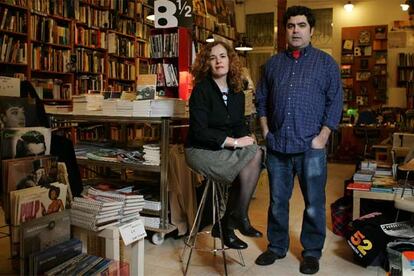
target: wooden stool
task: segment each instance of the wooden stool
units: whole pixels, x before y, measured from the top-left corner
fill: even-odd
[[[214,253],[214,255],[218,252],[222,252],[224,265],[224,269],[225,275],[228,275],[227,270],[227,264],[225,250],[230,249],[230,248],[224,246],[223,237],[223,231],[220,218],[222,217],[220,206],[219,196],[222,200],[224,197],[223,191],[222,191],[219,186],[221,184],[209,178],[206,178],[206,183],[202,197],[196,215],[195,219],[188,237],[187,236],[184,240],[185,245],[181,256],[181,260],[184,261],[184,255],[187,248],[191,249],[190,250],[185,269],[184,275],[186,275],[190,264],[192,255],[193,249],[199,251],[210,252]],[[207,198],[208,191],[211,187],[212,191],[213,225],[214,225],[216,221],[218,222],[220,235],[221,247],[219,248],[216,247],[216,242],[214,238],[213,243],[214,244],[212,248],[206,247],[197,247],[197,240],[198,236],[202,235],[211,234],[211,231],[205,231],[199,232],[200,225],[202,218],[203,213]],[[240,250],[237,250],[240,258],[240,262],[239,263],[243,266],[245,266],[244,260]]]

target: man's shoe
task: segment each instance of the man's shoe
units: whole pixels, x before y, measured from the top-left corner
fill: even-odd
[[[268,249],[260,255],[258,257],[255,262],[258,266],[259,265],[263,266],[272,264],[276,261],[275,260],[284,258],[287,255],[279,255],[276,253]]]
[[[300,265],[300,272],[304,274],[314,274],[318,272],[319,270],[319,262],[318,258],[311,256],[305,256],[302,261]]]
[[[236,236],[233,229],[227,229],[222,225],[223,237],[223,241],[224,245],[230,248],[235,249],[245,249],[249,246],[247,244]],[[211,231],[211,235],[216,238],[220,238],[220,234],[219,227],[218,223],[215,223]]]

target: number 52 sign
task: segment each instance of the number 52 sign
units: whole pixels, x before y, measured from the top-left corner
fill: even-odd
[[[168,28],[181,26],[184,27],[192,28],[192,11],[193,13],[192,2],[194,0],[156,0],[154,3],[155,28]]]

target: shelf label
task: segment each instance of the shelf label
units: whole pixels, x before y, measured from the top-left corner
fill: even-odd
[[[124,242],[126,246],[140,239],[144,239],[147,235],[144,227],[143,222],[140,218],[129,223],[122,225],[119,227],[119,231]]]
[[[181,26],[182,27],[192,28],[192,15],[193,9],[192,4],[192,0],[177,0],[173,1],[167,0],[156,0],[154,3],[155,28],[168,28]]]

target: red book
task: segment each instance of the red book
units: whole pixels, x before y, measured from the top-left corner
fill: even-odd
[[[372,185],[372,183],[369,183],[356,182],[348,184],[347,189],[350,190],[356,190],[369,191]]]

